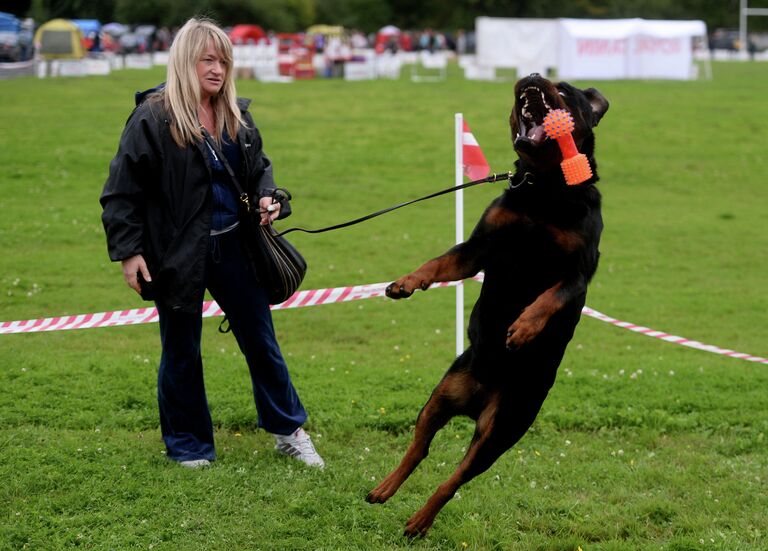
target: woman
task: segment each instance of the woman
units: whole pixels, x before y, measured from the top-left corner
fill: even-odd
[[[260,426],[275,436],[277,450],[313,466],[325,466],[302,426],[308,416],[294,388],[275,336],[267,296],[259,284],[239,241],[238,200],[224,164],[228,163],[250,196],[258,199],[263,225],[290,214],[288,201],[276,202],[272,198],[275,187],[270,161],[262,152],[262,140],[247,109],[250,101],[236,99],[232,68],[232,46],[226,34],[211,21],[192,18],[179,31],[171,47],[165,85],[136,96],[138,105],[127,122],[101,198],[110,259],[121,262],[126,284],[148,300],[154,300],[158,309],[162,352],[158,377],[158,396],[162,434],[169,458],[187,467],[208,466],[215,458],[213,428],[204,388],[201,353],[201,307],[206,287],[225,313],[249,367]],[[224,159],[204,141],[201,126],[213,137]]]

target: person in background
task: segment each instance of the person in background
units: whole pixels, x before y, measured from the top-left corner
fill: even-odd
[[[258,201],[263,225],[290,214],[289,201],[275,202],[272,165],[262,150],[262,139],[248,110],[249,100],[236,99],[231,44],[225,33],[210,20],[192,18],[179,31],[170,49],[166,83],[137,96],[137,106],[125,126],[100,199],[110,259],[121,262],[126,284],[157,306],[162,350],[158,375],[158,396],[161,430],[168,458],[192,469],[209,465],[216,457],[212,422],[204,386],[201,350],[202,304],[206,288],[225,313],[250,371],[259,426],[275,436],[277,451],[321,469],[325,464],[302,427],[308,416],[293,385],[275,335],[266,292],[259,284],[249,258],[241,246],[237,198],[224,163],[228,163],[248,193]],[[215,140],[221,157],[204,140],[203,129]]]
[[[456,53],[461,56],[466,55],[467,51],[467,38],[464,29],[458,29],[456,37]]]

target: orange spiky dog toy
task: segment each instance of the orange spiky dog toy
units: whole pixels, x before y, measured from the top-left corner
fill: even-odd
[[[544,130],[549,138],[556,139],[561,151],[563,158],[561,166],[567,185],[576,185],[586,181],[592,177],[592,171],[587,158],[584,154],[579,153],[571,135],[575,125],[571,114],[563,109],[555,109],[549,111],[543,122]]]

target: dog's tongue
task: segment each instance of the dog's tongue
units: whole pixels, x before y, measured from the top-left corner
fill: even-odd
[[[541,125],[534,125],[527,133],[527,137],[532,140],[536,144],[542,143],[546,137],[546,133],[544,127]]]

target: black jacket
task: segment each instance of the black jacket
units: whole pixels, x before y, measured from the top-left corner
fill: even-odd
[[[171,135],[168,116],[159,101],[150,98],[138,105],[126,123],[117,153],[110,164],[109,175],[100,198],[103,209],[102,219],[106,233],[109,256],[114,261],[120,261],[141,253],[146,262],[153,280],[151,293],[142,293],[145,299],[158,300],[170,308],[193,313],[199,312],[204,295],[204,271],[208,249],[213,200],[210,168],[205,144],[201,142],[184,148],[178,147]],[[238,138],[243,160],[238,180],[257,204],[259,198],[270,194],[275,189],[271,163],[262,150],[262,139],[247,109],[251,100],[238,99],[238,106],[246,126],[239,129]],[[286,201],[281,204],[281,219],[290,214],[290,205]]]

